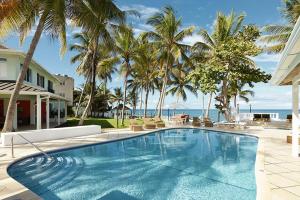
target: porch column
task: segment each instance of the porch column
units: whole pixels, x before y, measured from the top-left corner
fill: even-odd
[[[64,114],[65,118],[64,116],[64,122],[66,122],[67,116],[67,102],[65,100],[64,103],[65,107],[64,105],[65,109],[64,111],[65,115]]]
[[[17,130],[18,126],[17,123],[18,125],[18,119],[17,121],[18,117],[17,115],[18,115],[17,109],[18,107],[18,103],[16,103],[15,110],[15,112],[13,122],[13,129],[16,130]]]
[[[50,119],[49,121],[50,116],[49,118],[50,113],[49,98],[48,96],[46,99],[46,128],[49,129],[50,127]]]
[[[41,98],[39,94],[36,96],[36,105],[37,103],[36,110],[37,110],[36,112],[37,122],[36,127],[37,131],[39,129],[41,129],[41,120],[42,122],[41,117],[41,113],[42,115],[41,110]]]
[[[293,112],[292,119],[292,156],[297,157],[299,156],[299,148],[298,144],[299,132],[299,87],[298,85],[299,81],[297,80],[293,80],[292,87],[292,108]]]
[[[61,122],[60,117],[60,113],[61,109],[60,106],[61,108],[60,101],[59,99],[58,101],[58,125],[60,125],[60,120]]]

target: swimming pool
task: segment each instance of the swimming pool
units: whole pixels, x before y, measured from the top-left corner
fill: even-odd
[[[173,199],[234,200],[256,200],[255,166],[257,138],[243,135],[232,134],[196,129],[168,129],[133,138],[111,142],[57,151],[49,153],[53,159],[49,160],[42,155],[26,158],[15,163],[8,168],[9,175],[46,200],[77,200],[113,200],[117,199],[128,200],[154,199],[158,200]]]

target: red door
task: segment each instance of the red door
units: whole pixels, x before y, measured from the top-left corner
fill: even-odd
[[[41,112],[42,119],[42,123],[45,123],[46,121],[46,102],[42,102],[41,105],[41,110],[42,114]]]
[[[18,121],[18,125],[29,125],[30,123],[30,101],[28,100],[18,100],[17,103],[17,110],[18,114],[17,115]]]
[[[4,117],[4,100],[0,99],[0,117]]]
[[[5,120],[4,115],[4,100],[0,99],[0,127],[1,127]]]

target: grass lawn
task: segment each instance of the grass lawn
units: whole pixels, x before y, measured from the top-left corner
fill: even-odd
[[[102,129],[103,128],[117,128],[117,121],[116,119],[102,118],[88,118],[84,121],[84,125],[100,125]],[[68,127],[77,126],[79,121],[79,118],[69,118],[66,123],[62,124],[61,128],[62,127]],[[124,124],[124,126],[121,126],[121,119],[119,119],[119,124],[118,128],[124,128],[129,127],[129,119],[125,119]],[[143,122],[141,119],[137,119],[137,121],[139,124],[143,124]]]

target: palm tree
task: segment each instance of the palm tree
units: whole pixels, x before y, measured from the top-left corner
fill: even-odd
[[[116,33],[115,42],[115,46],[114,48],[117,53],[117,57],[121,60],[122,63],[120,71],[124,78],[124,82],[123,91],[124,92],[123,99],[124,97],[123,103],[124,101],[123,106],[121,114],[121,122],[123,126],[124,124],[124,116],[125,106],[127,95],[127,87],[128,77],[131,75],[132,71],[132,67],[131,63],[136,53],[137,46],[137,42],[134,36],[133,30],[131,27],[127,26],[122,26]]]
[[[182,43],[183,39],[187,36],[191,35],[193,33],[194,27],[189,27],[181,30],[182,21],[181,23],[181,18],[177,19],[174,12],[173,8],[167,6],[161,12],[154,15],[148,19],[147,24],[153,25],[154,31],[147,32],[147,36],[151,38],[160,50],[160,60],[163,60],[163,83],[159,106],[158,116],[161,116],[165,98],[169,72],[176,61],[182,59],[188,59],[186,52],[190,46]]]
[[[117,120],[117,126],[118,128],[119,120],[119,107],[120,105],[123,100],[123,96],[122,89],[119,87],[115,88],[114,89],[114,93],[110,95],[109,100],[110,98],[110,103],[111,101],[112,105],[116,104],[117,111],[116,115],[118,116],[116,116]],[[124,106],[124,101],[123,104]]]
[[[89,48],[91,44],[89,35],[86,31],[81,33],[77,33],[73,35],[73,38],[78,41],[70,46],[70,51],[77,51],[78,53],[71,58],[71,63],[75,63],[80,62],[76,70],[79,75],[83,75],[86,79],[85,85],[93,82],[92,76],[93,60],[89,53]],[[119,61],[112,57],[112,50],[107,45],[100,40],[97,48],[98,52],[96,55],[95,61],[97,65],[95,69],[96,69],[96,74],[100,80],[103,80],[105,88],[103,91],[106,92],[107,81],[111,79],[111,74],[115,72],[116,68],[113,66]],[[82,92],[84,92],[85,87],[84,85]]]
[[[36,0],[26,1],[25,0],[17,1],[3,0],[0,5],[4,5],[10,2],[15,3],[11,8],[4,13],[0,14],[5,14],[2,19],[0,25],[0,37],[3,37],[11,32],[20,32],[20,42],[22,43],[34,25],[37,24],[37,26],[24,61],[23,67],[17,79],[15,87],[10,99],[8,106],[5,123],[3,128],[3,132],[11,131],[17,99],[26,74],[38,43],[43,31],[44,31],[53,38],[59,38],[61,45],[61,55],[66,51],[66,26],[67,24],[66,19],[70,19],[79,26],[92,33],[95,29],[95,25],[100,22],[94,19],[100,19],[107,21],[107,19],[124,19],[124,13],[119,10],[112,1],[95,1],[91,0],[81,1],[58,1],[48,0],[40,1]]]
[[[190,81],[186,78],[188,71],[184,69],[183,69],[181,64],[179,64],[178,68],[176,68],[172,71],[171,75],[171,79],[169,89],[166,94],[170,93],[173,97],[175,94],[176,98],[176,102],[177,104],[179,100],[181,97],[183,101],[187,101],[187,90],[196,96],[197,96],[197,92],[195,88],[191,85]]]
[[[133,66],[135,74],[135,83],[140,86],[141,90],[145,90],[144,118],[145,117],[147,117],[147,111],[149,94],[150,92],[154,93],[155,86],[154,83],[154,79],[158,76],[159,72],[157,58],[159,50],[151,43],[149,42],[147,38],[144,38],[142,34],[138,39],[139,45],[139,49],[138,49],[135,57],[134,58],[134,62]]]
[[[132,106],[133,110],[132,115],[134,115],[135,117],[137,104],[139,100],[138,94],[138,90],[137,90],[133,88],[134,89],[129,90],[128,96],[127,100],[128,98],[128,103]]]
[[[230,41],[233,38],[237,36],[240,32],[242,28],[242,24],[245,16],[243,15],[236,15],[233,11],[227,16],[221,13],[218,13],[213,33],[210,35],[206,29],[201,29],[199,33],[203,40],[198,42],[194,44],[193,49],[201,52],[203,56],[204,62],[218,57],[218,52],[226,42]],[[217,98],[222,101],[225,109],[225,115],[226,119],[230,119],[230,114],[227,108],[228,108],[229,104],[228,87],[229,82],[228,78],[229,74],[225,72],[227,72],[229,67],[233,67],[229,64],[224,61],[223,66],[220,70],[224,71],[224,75],[221,78],[222,82],[221,87],[221,95]],[[247,57],[241,57],[242,60],[247,61],[247,63],[253,64],[254,68],[254,63]],[[211,69],[207,68],[206,71]],[[208,67],[203,65],[201,66]]]
[[[114,29],[117,25],[115,24],[120,24],[124,22],[126,13],[122,11],[111,1],[94,1],[90,0],[89,2],[84,1],[83,4],[87,4],[87,9],[80,10],[80,17],[76,19],[75,24],[78,26],[82,26],[84,31],[87,32],[90,42],[89,48],[87,53],[83,61],[83,65],[91,65],[91,78],[92,88],[89,101],[79,121],[79,125],[82,125],[86,116],[92,105],[96,87],[97,66],[99,62],[99,54],[101,55],[99,48],[99,43],[105,45],[106,48],[112,49],[114,44],[113,40],[111,36],[112,35],[110,30]],[[88,20],[91,23],[87,24],[84,22]]]
[[[259,39],[267,45],[263,49],[268,53],[278,53],[282,52],[290,36],[294,26],[297,20],[300,15],[300,1],[298,0],[285,0],[283,9],[281,9],[281,12],[283,16],[287,21],[288,23],[277,25],[273,24],[264,26],[261,30],[266,34]]]

